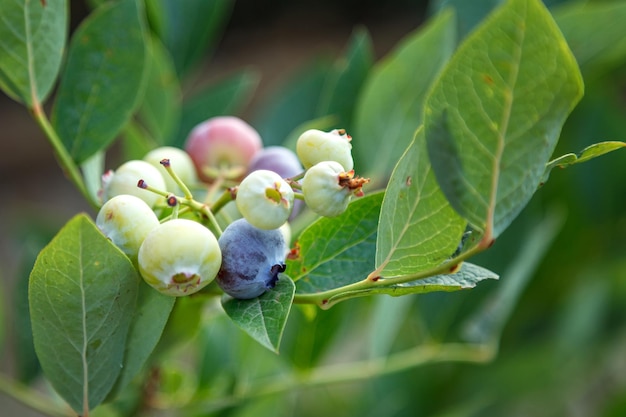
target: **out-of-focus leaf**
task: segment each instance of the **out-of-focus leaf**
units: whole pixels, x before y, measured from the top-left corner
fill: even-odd
[[[318,105],[330,67],[329,63],[325,61],[314,61],[295,74],[279,88],[260,106],[261,110],[254,120],[253,125],[259,132],[265,145],[279,145],[284,142],[290,133],[301,124],[316,118]]]
[[[338,59],[330,70],[321,95],[318,110],[318,116],[334,115],[337,119],[337,126],[346,129],[351,132],[353,114],[361,88],[373,63],[373,52],[372,41],[366,29],[362,28],[356,30],[353,34],[345,56]]]
[[[252,71],[243,71],[231,75],[227,78],[215,84],[209,86],[189,98],[183,103],[180,123],[176,133],[169,142],[173,145],[178,147],[182,147],[190,131],[198,124],[211,117],[223,115],[231,115],[237,113],[248,102],[259,82],[259,77],[257,73]]]
[[[503,279],[494,293],[486,300],[478,311],[466,320],[463,331],[464,338],[468,341],[478,343],[495,343],[499,340],[502,329],[513,310],[522,292],[532,277],[534,272],[545,255],[554,239],[560,230],[564,220],[562,213],[556,211],[551,213],[533,228],[524,239],[519,239],[522,244],[513,261],[502,275]]]
[[[373,177],[375,181],[385,180],[412,139],[417,128],[422,124],[424,99],[430,86],[453,52],[456,44],[455,18],[453,13],[446,12],[416,31],[401,42],[388,57],[376,64],[363,87],[362,94],[356,107],[353,147],[355,162],[361,175]]]
[[[71,41],[66,66],[62,76],[58,94],[52,113],[52,122],[63,143],[75,160],[80,163],[111,143],[132,115],[142,95],[145,70],[146,56],[143,10],[138,0],[123,0],[99,8],[84,21],[74,34]],[[123,28],[123,30],[112,30],[112,28]]]
[[[44,4],[39,1],[0,0],[0,87],[7,95],[29,107],[44,101],[53,87],[60,69],[67,35],[68,7],[66,0],[57,0]]]
[[[81,169],[86,187],[93,201],[99,201],[102,199],[99,195],[102,185],[102,176],[104,172],[105,162],[105,151],[99,151],[84,161],[81,165]]]
[[[206,54],[217,40],[226,24],[233,8],[234,0],[187,0],[183,1],[175,0],[151,0],[146,3],[152,26],[172,56],[179,77],[183,78],[195,67]]]
[[[575,61],[551,15],[539,0],[509,0],[467,38],[450,61],[427,99],[424,125],[430,159],[439,184],[453,207],[477,229],[484,232],[485,245],[505,230],[530,199],[538,187],[565,120],[583,93],[582,79]]]
[[[623,23],[626,19],[626,4],[622,1],[607,1],[605,2],[570,2],[554,10],[554,17],[566,40],[583,72],[587,74],[591,69],[599,69],[615,63],[623,63],[626,57],[626,27]]]
[[[138,110],[138,115],[145,127],[150,133],[153,140],[156,144],[164,144],[166,139],[170,137],[180,122],[182,93],[171,56],[158,38],[153,37],[148,47],[148,72],[146,78],[146,86],[142,102]]]
[[[77,413],[85,414],[104,400],[114,384],[122,368],[128,330],[131,324],[139,280],[136,272],[128,258],[107,239],[86,215],[79,214],[67,223],[57,235],[43,250],[38,257],[30,277],[29,292],[29,302],[35,349],[45,375],[55,389]]]
[[[292,260],[288,259],[286,273],[293,277],[296,284],[298,293],[314,293],[347,285],[364,279],[375,268],[376,234],[379,215],[383,197],[383,193],[379,192],[358,199],[350,203],[346,212],[336,218],[321,218],[313,223],[300,234],[297,241],[300,252],[298,259]]]
[[[295,290],[295,286],[293,282],[287,275],[281,274],[275,287],[256,298],[247,300],[241,300],[226,296],[222,298],[222,306],[233,322],[263,346],[278,353],[281,340],[285,325],[290,312]]]
[[[618,141],[608,141],[591,145],[582,150],[579,154],[569,153],[561,156],[549,162],[546,166],[543,178],[540,185],[543,185],[549,178],[550,173],[554,167],[563,168],[586,161],[616,150],[626,147],[626,143]]]
[[[377,274],[385,278],[390,278],[417,273],[439,265],[453,254],[458,246],[466,225],[465,220],[458,215],[451,206],[440,189],[428,158],[423,130],[421,127],[394,170],[385,193],[378,228],[376,263]]]

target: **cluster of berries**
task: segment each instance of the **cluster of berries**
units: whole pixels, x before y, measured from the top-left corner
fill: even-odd
[[[369,181],[354,175],[350,138],[343,130],[322,131],[309,129],[298,138],[295,153],[288,148],[279,146],[264,147],[257,131],[241,119],[229,115],[210,119],[196,126],[190,133],[183,149],[172,147],[160,147],[150,152],[141,160],[127,161],[115,170],[104,173],[101,194],[103,204],[95,221],[102,232],[136,264],[143,279],[159,291],[174,296],[193,294],[215,280],[221,290],[235,298],[246,299],[257,297],[275,285],[279,274],[285,270],[285,259],[288,253],[289,223],[303,208],[302,201],[312,211],[322,216],[333,217],[344,213],[353,195],[362,196],[362,186]],[[237,219],[229,223],[222,233],[216,222],[208,227],[200,220],[211,217],[227,205],[223,198],[234,202]],[[194,199],[189,188],[204,191],[207,197],[202,203]],[[184,218],[178,206],[184,206],[191,215]],[[215,191],[221,191],[222,198],[214,200]]]

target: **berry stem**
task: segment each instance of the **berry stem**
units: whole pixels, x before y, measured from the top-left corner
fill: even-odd
[[[184,197],[189,200],[193,199],[193,195],[187,186],[180,178],[176,173],[172,167],[169,159],[164,159],[159,163],[165,168],[167,172],[180,188],[183,192]]]
[[[63,171],[90,205],[95,209],[99,209],[100,205],[92,196],[89,192],[84,181],[79,168],[73,159],[50,123],[46,115],[39,102],[35,102],[31,111],[34,118],[45,134],[55,153]]]
[[[211,209],[214,214],[218,213],[224,206],[235,199],[236,195],[236,188],[228,188],[223,191],[221,196],[211,205]]]
[[[373,271],[364,279],[348,285],[321,292],[308,294],[295,294],[293,302],[300,304],[316,304],[323,309],[328,309],[339,302],[351,298],[362,296],[371,295],[372,291],[379,287],[386,287],[410,282],[441,274],[448,274],[456,268],[460,263],[469,258],[486,249],[479,244],[455,257],[449,259],[436,267],[413,274],[398,276],[399,277],[386,278],[380,274],[384,271],[384,264]]]

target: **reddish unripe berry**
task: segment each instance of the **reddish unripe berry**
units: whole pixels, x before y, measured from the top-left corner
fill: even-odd
[[[245,173],[252,158],[262,147],[262,141],[258,132],[251,126],[241,119],[233,116],[218,116],[207,120],[197,125],[188,136],[184,148],[193,161],[200,179],[206,182],[210,182],[219,170],[229,170],[233,177],[240,177]]]

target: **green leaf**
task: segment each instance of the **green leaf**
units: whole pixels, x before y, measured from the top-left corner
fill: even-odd
[[[143,367],[159,341],[177,298],[161,294],[142,280],[139,285],[137,301],[126,342],[126,347],[124,355],[124,363],[114,389],[110,394],[115,395],[121,393]]]
[[[362,86],[373,63],[373,48],[371,39],[365,27],[354,31],[345,56],[338,59],[330,70],[321,95],[318,110],[318,116],[334,115],[338,118],[337,126],[351,130],[354,110]]]
[[[180,122],[181,112],[182,91],[176,74],[172,58],[159,39],[153,37],[149,44],[149,69],[146,78],[146,87],[142,102],[138,110],[138,116],[156,144],[164,144],[166,139],[170,137]]]
[[[67,34],[68,8],[66,0],[55,0],[44,4],[37,0],[0,0],[0,87],[7,95],[31,108],[45,100],[55,83],[61,65]]]
[[[424,123],[429,155],[439,184],[453,207],[477,229],[484,232],[483,244],[487,245],[507,227],[531,198],[543,176],[545,166],[556,145],[563,123],[583,93],[582,79],[575,61],[552,17],[539,0],[509,0],[467,38],[450,61],[427,99]]]
[[[400,296],[414,294],[421,294],[444,291],[449,292],[473,288],[480,282],[487,279],[499,279],[496,274],[482,267],[464,261],[460,266],[459,271],[449,274],[442,274],[403,283],[388,285],[378,285],[370,281],[370,286],[363,286],[358,289],[347,289],[344,291],[337,291],[325,299],[324,308],[328,308],[338,302],[353,298],[382,294],[394,296]]]
[[[50,243],[41,252],[30,275],[29,299],[35,349],[46,377],[55,389],[77,413],[85,414],[104,400],[114,384],[122,368],[127,335],[137,295],[138,277],[129,259],[107,239],[86,215],[80,213],[67,223]]]
[[[415,137],[398,163],[392,174],[383,201],[378,229],[376,260],[377,274],[385,278],[389,278],[412,274],[438,266],[456,251],[467,223],[452,208],[439,187],[428,158],[423,131],[420,127]]]
[[[316,118],[321,95],[331,65],[327,61],[317,60],[309,63],[294,74],[261,105],[261,113],[252,124],[259,132],[265,145],[279,145],[285,141],[289,134],[301,124]]]
[[[561,156],[551,161],[546,165],[544,174],[541,183],[542,186],[549,178],[550,173],[554,167],[563,168],[586,161],[616,150],[626,147],[626,143],[618,141],[608,141],[606,142],[602,142],[591,145],[582,150],[579,154],[569,153]]]
[[[143,13],[137,0],[123,0],[99,8],[82,23],[73,36],[70,45],[66,68],[63,74],[52,116],[53,124],[59,136],[73,158],[79,163],[110,144],[132,115],[142,94],[146,58]]]
[[[257,298],[246,300],[235,299],[227,296],[222,297],[222,306],[230,318],[243,330],[263,346],[278,353],[280,342],[286,322],[290,312],[295,290],[295,286],[292,280],[285,274],[281,274],[275,288],[266,292]]]
[[[614,1],[612,2],[592,2],[588,3],[574,2],[564,5],[554,11],[554,17],[566,40],[583,72],[587,73],[590,69],[601,67],[612,62],[617,63],[623,63],[626,52],[626,27],[623,23],[626,19],[626,4],[622,1]]]
[[[154,0],[146,2],[146,4],[152,25],[173,58],[178,75],[182,78],[206,55],[211,43],[216,41],[222,30],[225,27],[233,7],[234,1],[230,0],[187,0],[182,2],[178,0]]]
[[[192,96],[183,103],[182,112],[180,123],[174,138],[170,142],[175,146],[182,147],[190,131],[198,124],[209,118],[216,116],[233,114],[239,111],[250,99],[259,82],[259,76],[256,72],[250,71],[243,71],[238,73],[232,74],[225,79],[215,84],[210,85]]]
[[[292,276],[297,285],[298,293],[314,293],[332,289],[350,284],[362,280],[375,269],[376,233],[383,196],[382,191],[357,199],[350,203],[347,210],[340,216],[333,218],[321,218],[313,223],[301,233],[297,241],[300,249],[300,256],[295,260],[288,259],[286,273]]]
[[[401,42],[390,55],[376,65],[367,80],[356,110],[353,150],[359,172],[363,175],[372,177],[376,180],[382,180],[389,175],[398,160],[411,141],[417,128],[422,124],[424,100],[428,89],[453,52],[456,44],[455,19],[453,13],[447,12],[440,15]]]

